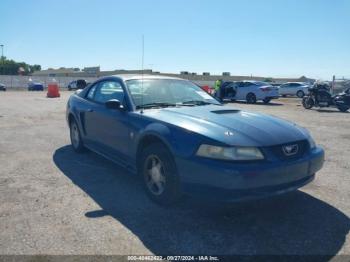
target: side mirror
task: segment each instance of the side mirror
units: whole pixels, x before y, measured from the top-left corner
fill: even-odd
[[[119,110],[123,108],[123,107],[120,102],[119,100],[115,99],[110,99],[112,100],[108,100],[105,104],[106,108],[111,109]]]

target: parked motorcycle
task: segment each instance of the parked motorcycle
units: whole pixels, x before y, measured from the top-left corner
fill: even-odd
[[[327,85],[321,83],[317,83],[309,89],[309,94],[304,97],[302,101],[303,107],[306,109],[310,109],[315,106],[316,107],[334,107],[338,108],[338,110],[342,112],[346,112],[350,107],[350,88],[339,94],[335,95],[331,95],[331,94]]]

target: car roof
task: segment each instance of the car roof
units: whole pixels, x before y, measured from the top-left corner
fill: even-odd
[[[255,83],[263,83],[261,82],[268,84],[267,82],[256,80],[244,80],[240,81],[236,81],[238,82],[242,82]]]
[[[78,94],[81,97],[86,95],[91,86],[98,82],[102,81],[106,79],[107,80],[112,78],[116,78],[124,82],[130,80],[138,80],[145,79],[143,80],[152,79],[168,79],[179,80],[188,81],[188,80],[180,78],[175,77],[171,77],[162,75],[151,75],[133,74],[122,74],[118,75],[114,75],[106,76],[99,78],[95,81],[86,86],[83,90],[83,91]]]
[[[109,77],[115,77],[120,79],[124,81],[131,80],[135,80],[142,79],[146,80],[147,79],[167,79],[182,80],[186,80],[181,78],[175,77],[173,77],[161,75],[151,75],[133,74],[123,74],[119,75],[113,75]]]

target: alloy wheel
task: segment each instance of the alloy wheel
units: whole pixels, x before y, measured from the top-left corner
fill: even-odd
[[[165,188],[166,181],[164,173],[164,166],[162,162],[157,155],[150,155],[146,160],[145,181],[148,189],[152,194],[156,195],[160,195],[164,192]]]
[[[71,134],[71,141],[74,148],[78,148],[79,146],[80,140],[79,131],[77,126],[76,123],[73,122],[71,125],[71,130],[70,128]]]
[[[304,92],[300,90],[299,90],[296,95],[298,95],[296,96],[300,98],[304,97]]]

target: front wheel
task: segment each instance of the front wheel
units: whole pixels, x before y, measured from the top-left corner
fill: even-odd
[[[306,109],[311,109],[314,105],[314,100],[310,97],[304,97],[302,101],[303,107]]]
[[[141,156],[140,163],[140,172],[143,178],[144,186],[146,192],[150,199],[157,203],[161,205],[170,205],[176,202],[181,198],[180,183],[179,178],[176,167],[173,157],[169,151],[163,144],[159,143],[154,143],[144,149]]]

